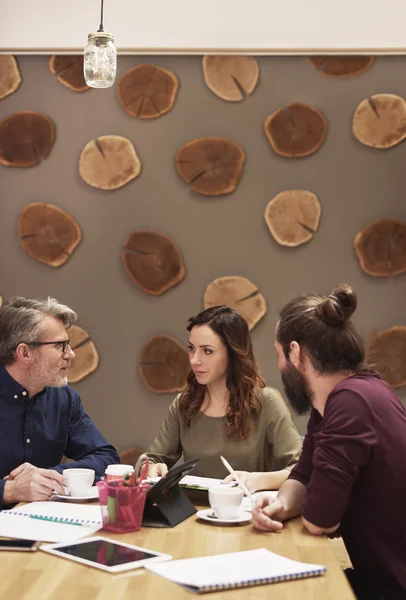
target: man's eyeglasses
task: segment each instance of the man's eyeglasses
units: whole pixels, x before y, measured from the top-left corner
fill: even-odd
[[[61,347],[62,353],[65,353],[70,345],[70,340],[68,339],[66,340],[60,341],[40,342],[35,342],[27,343],[27,345],[36,347],[46,345],[53,345]]]

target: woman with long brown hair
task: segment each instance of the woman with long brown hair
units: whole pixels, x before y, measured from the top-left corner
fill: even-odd
[[[297,463],[301,450],[301,440],[284,401],[278,392],[271,388],[266,388],[255,361],[248,325],[241,315],[228,306],[219,306],[208,309],[189,319],[187,329],[190,333],[188,346],[191,369],[187,389],[175,398],[157,436],[147,451],[151,464],[148,476],[164,475],[182,455],[186,461],[199,455],[200,459],[193,473],[198,476],[222,478],[228,474],[220,460],[221,454],[230,462],[251,491],[262,489],[278,489],[287,478],[292,467]]]

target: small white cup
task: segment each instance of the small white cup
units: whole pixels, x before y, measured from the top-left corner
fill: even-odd
[[[232,519],[238,517],[241,511],[241,505],[243,497],[243,491],[237,487],[232,487],[216,486],[209,489],[209,502],[216,516],[221,519]]]
[[[113,464],[108,466],[105,470],[106,481],[109,482],[114,481],[118,481],[122,480],[124,476],[128,474],[130,476],[129,483],[134,483],[134,468],[132,465],[120,464]]]
[[[84,497],[89,495],[95,476],[95,471],[91,469],[79,468],[72,468],[63,470],[64,484],[68,489],[70,496],[75,497]]]

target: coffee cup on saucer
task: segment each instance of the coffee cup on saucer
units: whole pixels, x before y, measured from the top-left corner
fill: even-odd
[[[95,478],[95,471],[91,469],[79,468],[72,468],[63,470],[64,484],[68,490],[70,497],[85,497],[89,495]]]
[[[210,506],[215,514],[219,519],[232,519],[236,518],[240,515],[243,496],[243,491],[237,487],[216,486],[209,489],[209,494],[208,492]]]

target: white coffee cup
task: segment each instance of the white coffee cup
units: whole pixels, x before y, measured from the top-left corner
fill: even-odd
[[[72,468],[63,470],[64,484],[68,489],[70,496],[84,497],[89,495],[95,476],[95,471],[91,469],[79,468]]]
[[[122,480],[124,476],[129,475],[129,483],[134,483],[134,468],[132,465],[122,464],[113,464],[106,467],[105,471],[106,481],[109,482],[114,481],[118,481]]]
[[[237,487],[216,486],[209,489],[209,502],[216,516],[221,519],[232,519],[238,517],[241,511],[241,505],[243,497],[243,491]]]

